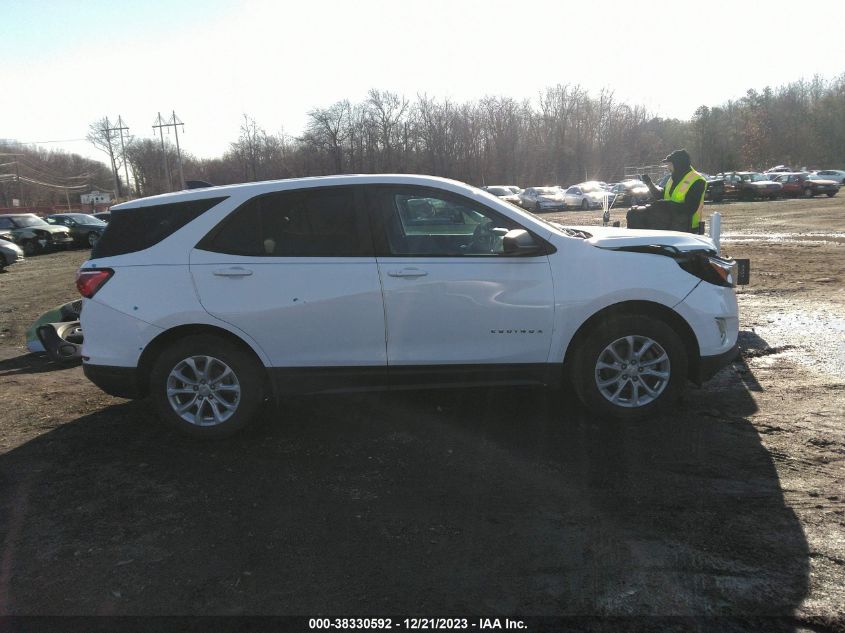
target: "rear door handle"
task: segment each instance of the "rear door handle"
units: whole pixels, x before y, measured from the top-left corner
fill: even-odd
[[[240,267],[231,267],[222,269],[214,270],[213,273],[215,276],[232,277],[238,277],[249,276],[253,274],[254,271]]]
[[[417,268],[404,268],[399,270],[392,270],[388,271],[388,275],[392,277],[405,277],[412,278],[425,276],[429,273],[421,269]]]

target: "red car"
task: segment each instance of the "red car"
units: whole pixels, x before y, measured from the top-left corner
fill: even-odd
[[[781,183],[782,187],[781,194],[785,196],[796,196],[811,197],[824,194],[830,197],[834,197],[839,190],[839,184],[832,180],[826,180],[810,178],[808,172],[794,172],[792,173],[783,173],[774,177],[774,180]]]

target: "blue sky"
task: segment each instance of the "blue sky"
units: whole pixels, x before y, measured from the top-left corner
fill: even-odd
[[[646,106],[657,115],[688,118],[700,104],[714,105],[742,96],[747,88],[761,88],[819,74],[829,78],[845,72],[845,38],[841,38],[841,1],[818,0],[805,7],[779,2],[638,3],[595,0],[591,2],[472,0],[320,0],[231,2],[226,0],[121,2],[88,1],[0,2],[4,25],[0,45],[4,82],[0,137],[28,141],[84,138],[89,123],[101,117],[122,115],[136,136],[151,136],[156,113],[174,109],[185,122],[184,149],[203,157],[220,155],[237,136],[243,112],[251,115],[269,132],[301,133],[309,109],[327,106],[340,99],[362,100],[369,88],[390,89],[412,98],[418,93],[462,101],[492,94],[534,99],[542,88],[560,83],[579,84],[594,92],[608,87],[619,99]],[[47,145],[101,158],[89,144],[77,142]]]

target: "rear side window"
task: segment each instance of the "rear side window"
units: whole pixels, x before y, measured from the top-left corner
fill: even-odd
[[[223,201],[227,197],[218,197],[185,202],[157,205],[139,208],[113,211],[106,229],[92,251],[92,259],[125,254],[140,251],[155,245],[205,212]]]
[[[366,220],[356,208],[353,188],[308,189],[289,192],[276,192],[255,197],[245,203],[231,214],[196,245],[198,249],[233,255],[265,257],[352,257],[373,255],[372,243]]]

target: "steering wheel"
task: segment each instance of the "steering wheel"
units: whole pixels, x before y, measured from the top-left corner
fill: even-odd
[[[476,253],[493,253],[495,244],[496,234],[495,234],[492,220],[488,218],[483,222],[477,225],[473,232],[472,238],[467,247],[467,252]]]

